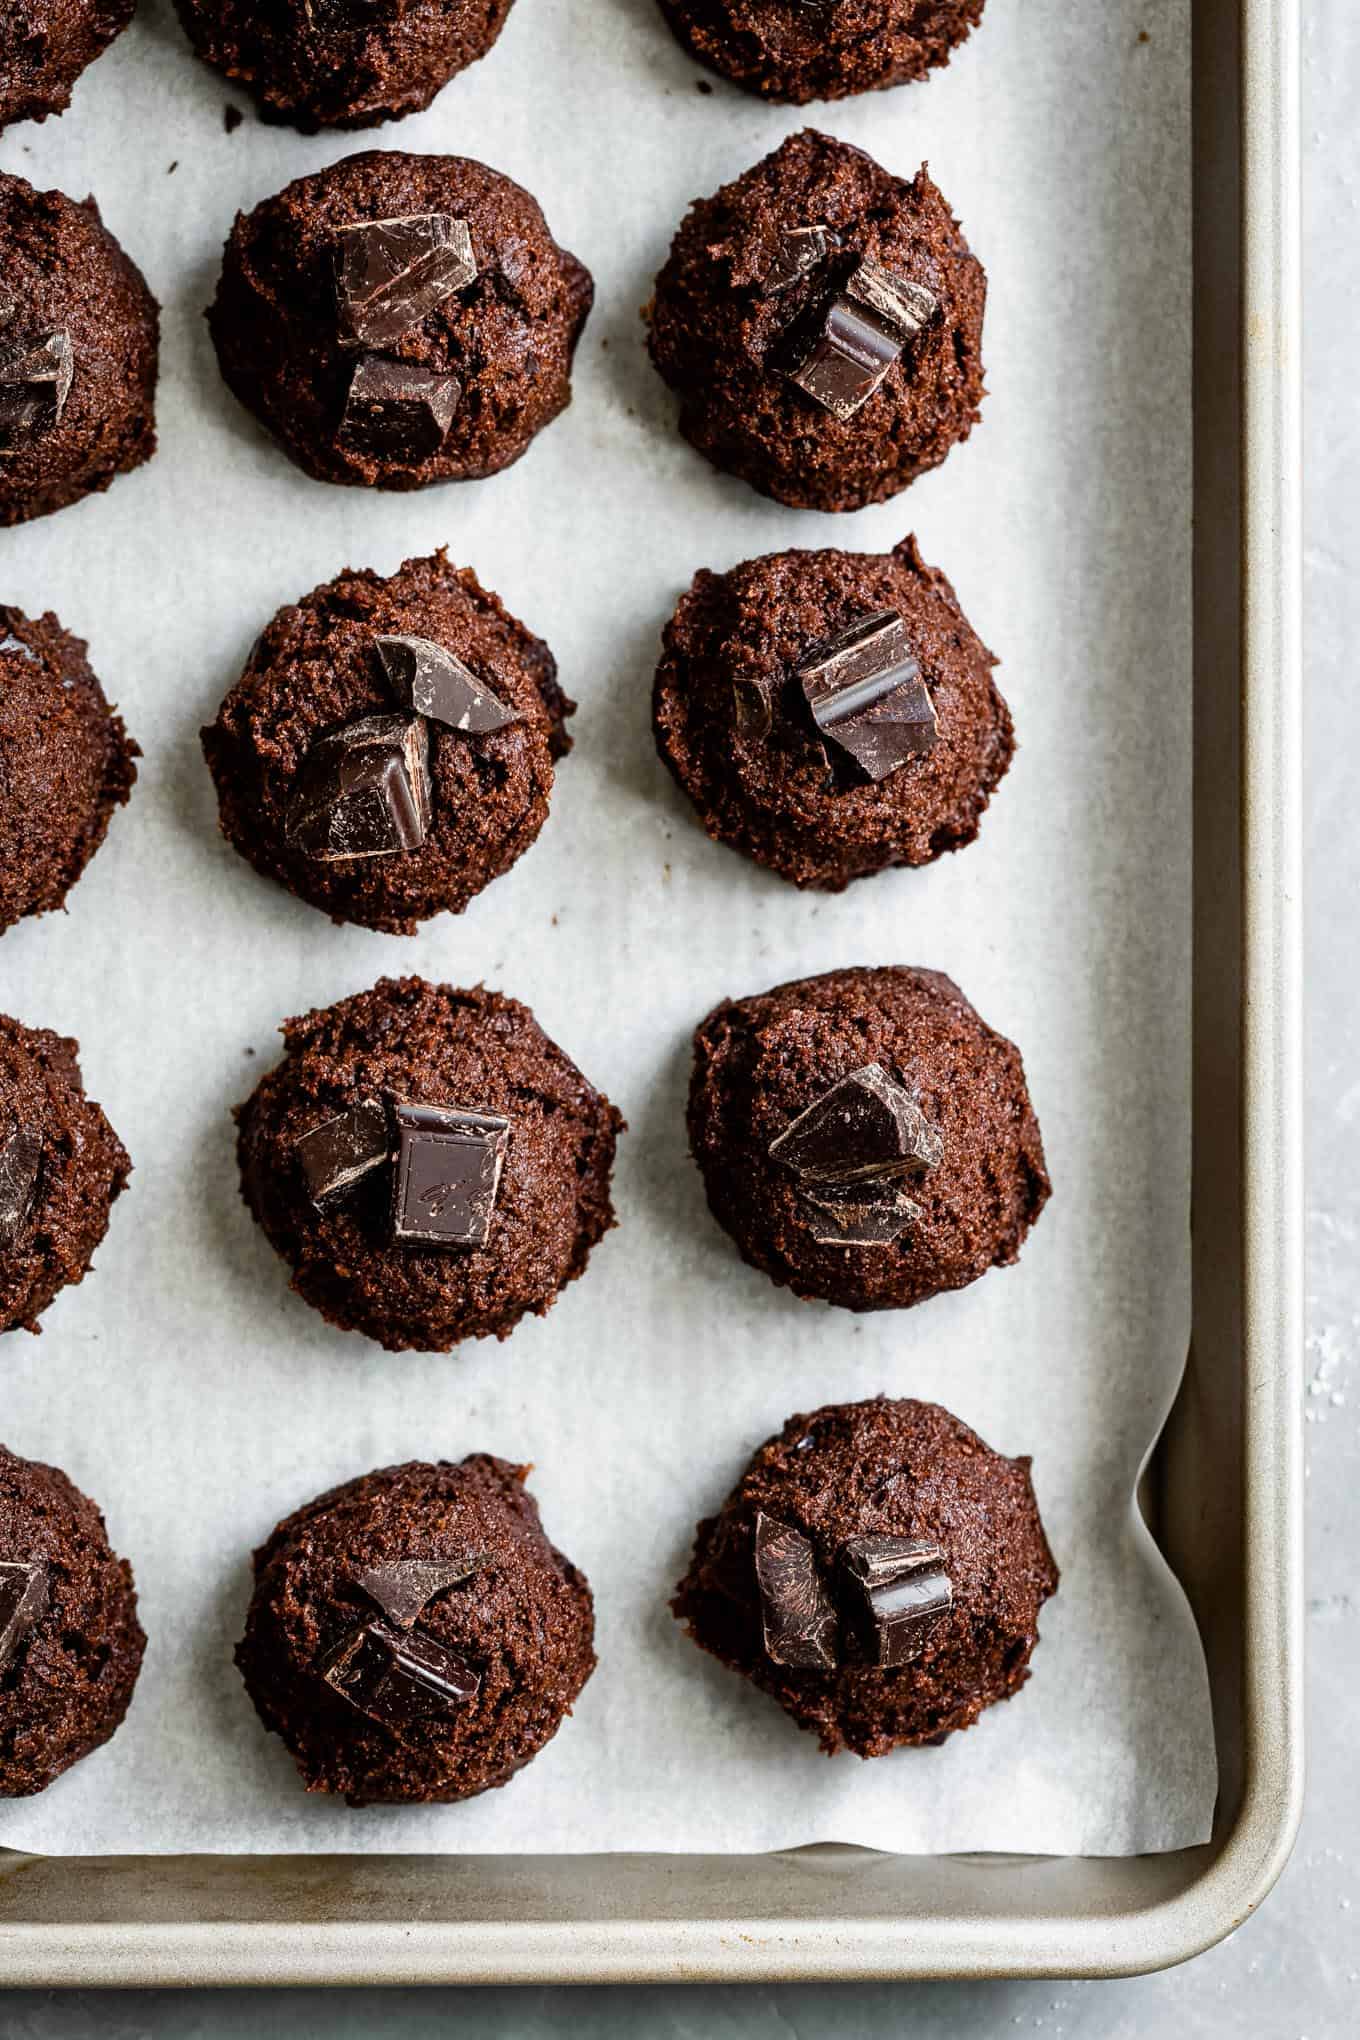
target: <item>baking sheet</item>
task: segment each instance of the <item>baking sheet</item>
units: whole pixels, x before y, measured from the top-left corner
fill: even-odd
[[[22,925],[0,944],[0,1007],[80,1036],[86,1075],[137,1164],[91,1278],[47,1312],[43,1337],[0,1343],[0,1437],[18,1452],[59,1462],[99,1500],[137,1572],[151,1648],[130,1717],[116,1739],[39,1799],[0,1808],[0,1845],[53,1852],[750,1850],[833,1839],[896,1849],[1113,1853],[1178,1848],[1207,1838],[1216,1783],[1205,1667],[1184,1599],[1137,1519],[1131,1493],[1182,1368],[1189,1315],[1190,578],[1188,1],[991,0],[983,30],[930,84],[802,115],[699,84],[649,0],[520,0],[494,54],[379,144],[476,155],[525,182],[598,283],[569,412],[503,477],[403,498],[324,488],[295,473],[222,388],[201,318],[234,210],[371,141],[223,123],[236,94],[192,59],[164,0],[156,0],[80,86],[70,115],[0,137],[0,167],[98,200],[165,307],[159,457],[106,496],[0,538],[0,596],[79,630],[146,754],[138,789],[64,915]],[[547,1318],[449,1356],[388,1356],[303,1306],[237,1198],[229,1111],[278,1052],[277,1021],[404,970],[518,994],[630,1119],[615,1180],[621,1223]],[[257,878],[221,843],[197,737],[272,610],[351,563],[384,570],[444,542],[550,642],[581,709],[541,842],[467,912],[405,941],[331,924]],[[828,1761],[772,1705],[690,1646],[665,1609],[695,1522],[790,1411],[884,1390],[943,1401],[1003,1451],[1027,1452],[1062,1577],[1025,1692],[941,1749]],[[707,1214],[682,1125],[690,1029],[716,1000],[834,965],[892,960],[942,967],[1024,1052],[1056,1191],[1018,1267],[908,1313],[862,1318],[795,1301],[743,1266]],[[839,519],[783,510],[709,470],[674,434],[671,400],[646,362],[637,314],[683,209],[810,119],[909,175],[925,157],[989,270],[988,400],[974,437],[898,502]],[[925,872],[884,875],[834,899],[800,895],[704,838],[653,755],[647,697],[661,626],[692,572],[792,544],[885,549],[912,528],[999,656],[1022,747],[974,846]],[[249,1592],[249,1552],[279,1517],[324,1487],[376,1465],[478,1449],[530,1461],[548,1528],[596,1587],[600,1668],[555,1742],[508,1788],[458,1808],[354,1810],[303,1796],[283,1747],[260,1730],[229,1658]]]

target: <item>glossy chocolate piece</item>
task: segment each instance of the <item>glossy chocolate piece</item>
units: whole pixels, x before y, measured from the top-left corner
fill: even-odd
[[[472,1576],[481,1564],[480,1557],[469,1555],[452,1561],[408,1559],[386,1562],[359,1575],[357,1584],[381,1610],[393,1628],[403,1631],[410,1630],[433,1599],[450,1587]]]
[[[734,726],[741,736],[758,739],[768,734],[773,726],[773,682],[767,676],[736,673],[731,678]]]
[[[377,1621],[349,1635],[321,1670],[328,1685],[355,1708],[383,1726],[397,1730],[425,1719],[454,1716],[478,1695],[481,1679],[468,1663],[434,1639],[419,1633],[400,1633]]]
[[[769,1155],[793,1171],[804,1185],[867,1183],[921,1174],[937,1166],[943,1155],[943,1140],[908,1092],[877,1063],[869,1063],[843,1077],[802,1113],[770,1144]]]
[[[456,654],[432,640],[420,636],[388,635],[376,638],[375,647],[386,678],[398,697],[417,713],[467,735],[491,734],[521,719],[517,711],[506,706]]]
[[[41,1163],[42,1147],[41,1137],[37,1129],[14,1121],[6,1132],[0,1135],[0,1254],[14,1245],[31,1210]]]
[[[41,1559],[21,1561],[0,1560],[0,1677],[11,1668],[20,1650],[47,1609],[49,1598],[49,1581],[47,1563]]]
[[[335,230],[339,335],[345,344],[380,347],[391,344],[446,299],[471,284],[477,273],[467,222],[445,214],[431,213],[349,223]]]
[[[451,372],[438,372],[410,363],[367,354],[355,365],[337,435],[338,445],[375,460],[400,465],[417,465],[438,453],[447,435],[463,391],[460,379]]]
[[[856,1198],[850,1194],[804,1191],[802,1199],[809,1231],[820,1245],[870,1247],[892,1244],[907,1233],[923,1215],[922,1207],[897,1188],[879,1186],[871,1196]]]
[[[793,1668],[827,1670],[835,1668],[838,1617],[818,1571],[813,1545],[801,1533],[758,1512],[754,1532],[754,1567],[761,1602],[764,1651],[771,1662]]]
[[[815,270],[827,256],[832,245],[829,230],[822,224],[809,224],[781,230],[776,239],[774,252],[761,278],[761,296],[778,294]]]
[[[904,345],[915,339],[938,312],[938,300],[928,288],[903,277],[870,258],[864,256],[851,272],[843,286],[844,294],[883,321]]]
[[[908,1663],[918,1655],[941,1617],[952,1607],[953,1591],[940,1546],[932,1541],[888,1536],[861,1536],[846,1540],[838,1556],[850,1583],[862,1600],[862,1623],[880,1666],[891,1667]]]
[[[859,616],[834,637],[813,648],[797,666],[797,675],[819,731],[876,783],[915,757],[930,752],[938,738],[937,717],[901,617],[890,610]]]
[[[346,1196],[363,1178],[389,1161],[394,1143],[386,1107],[376,1101],[363,1101],[348,1111],[330,1118],[303,1136],[296,1144],[297,1157],[312,1202],[319,1210]]]
[[[789,370],[789,379],[819,405],[844,423],[855,415],[883,381],[902,352],[902,342],[893,329],[871,311],[837,295],[822,308],[810,343]]]
[[[393,1227],[395,1240],[405,1244],[443,1246],[482,1246],[488,1240],[511,1124],[504,1116],[462,1109],[398,1102],[393,1109],[399,1144],[394,1190]]]
[[[427,732],[423,720],[405,715],[366,717],[327,733],[314,742],[299,772],[287,812],[287,838],[292,847],[321,861],[392,855],[419,849],[428,834],[430,803]]]
[[[0,344],[0,447],[15,448],[30,445],[61,421],[73,379],[74,357],[70,335],[62,329],[40,340]]]

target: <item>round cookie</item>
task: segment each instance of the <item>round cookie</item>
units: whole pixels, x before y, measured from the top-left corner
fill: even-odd
[[[594,295],[584,265],[554,242],[536,200],[508,178],[470,159],[368,151],[303,178],[235,220],[208,321],[224,380],[299,466],[319,480],[397,490],[491,475],[512,464],[570,400],[570,365]]]
[[[800,886],[838,892],[858,878],[895,865],[922,865],[971,841],[1015,750],[1010,713],[991,676],[995,660],[965,619],[947,577],[925,564],[912,537],[885,556],[831,550],[782,552],[747,561],[724,574],[699,571],[667,627],[653,691],[653,727],[659,754],[710,834]]]
[[[140,752],[109,705],[87,659],[87,644],[64,630],[51,612],[35,620],[17,609],[0,605],[0,933],[24,917],[59,908],[103,841],[114,809],[128,801]]]
[[[263,1724],[283,1739],[309,1791],[345,1794],[350,1804],[456,1802],[504,1784],[551,1740],[595,1668],[593,1600],[586,1578],[548,1541],[525,1481],[530,1469],[481,1453],[455,1463],[411,1463],[368,1474],[322,1496],[280,1524],[254,1558],[255,1589],[236,1661]]]
[[[564,721],[575,707],[558,686],[552,653],[465,569],[455,570],[442,549],[429,558],[408,560],[389,578],[351,569],[275,615],[201,741],[217,788],[223,833],[258,871],[340,920],[407,935],[431,914],[459,911],[530,846],[546,820],[555,762],[571,748]]]
[[[716,1007],[696,1029],[688,1114],[691,1149],[702,1174],[710,1208],[748,1263],[798,1294],[858,1311],[905,1307],[972,1282],[994,1266],[1011,1264],[1051,1192],[1039,1129],[1029,1098],[1019,1051],[987,1025],[944,974],[902,966],[835,970]]]
[[[155,451],[154,397],[158,365],[159,311],[141,274],[103,224],[93,198],[79,205],[58,191],[41,193],[17,176],[0,174],[0,527],[50,513],[108,486],[114,477],[144,464]]]
[[[987,282],[946,203],[923,168],[911,183],[892,176],[864,152],[810,129],[796,135],[736,180],[691,207],[672,244],[648,311],[652,362],[680,399],[680,431],[714,466],[743,478],[762,493],[792,507],[842,511],[885,500],[940,461],[973,428],[983,393],[981,336]]]
[[[19,1458],[0,1445],[0,1799],[34,1795],[111,1738],[127,1714],[145,1649],[131,1567],[112,1552],[100,1510],[56,1468]]]
[[[451,77],[490,51],[507,18],[513,0],[280,0],[266,8],[254,0],[175,0],[181,22],[198,56],[252,93],[267,118],[285,121],[307,134],[327,127],[358,130],[426,108]]]
[[[1059,1581],[1034,1499],[1028,1458],[1006,1459],[939,1405],[881,1397],[795,1416],[757,1451],[717,1516],[699,1523],[692,1561],[671,1605],[697,1644],[764,1690],[831,1755],[845,1748],[870,1759],[903,1745],[937,1744],[1023,1685],[1038,1636],[1038,1614]]]
[[[62,1287],[82,1280],[107,1230],[111,1205],[125,1187],[131,1168],[129,1157],[99,1106],[85,1096],[78,1061],[79,1044],[47,1030],[29,1028],[0,1013],[0,1334],[20,1327],[37,1332],[37,1320]]]
[[[380,980],[373,989],[283,1025],[286,1055],[237,1112],[243,1198],[276,1250],[293,1270],[293,1287],[334,1325],[363,1332],[390,1350],[445,1351],[473,1336],[506,1336],[525,1313],[545,1314],[562,1287],[583,1273],[592,1248],[614,1223],[609,1181],[622,1118],[518,1002],[488,989],[458,990],[414,978]]]
[[[4,31],[4,55],[0,73],[0,129],[27,118],[39,121],[67,110],[75,81],[127,26],[133,14],[135,0],[8,0]]]
[[[931,68],[943,65],[981,18],[984,0],[820,0],[809,6],[806,0],[658,0],[676,38],[701,62],[743,89],[772,100],[801,105],[816,99],[837,99],[922,78]]]

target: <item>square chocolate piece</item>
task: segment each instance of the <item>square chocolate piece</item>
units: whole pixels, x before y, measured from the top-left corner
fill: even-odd
[[[843,423],[851,419],[874,393],[902,353],[903,341],[899,333],[873,310],[839,294],[825,306],[812,342],[790,372],[790,379],[823,408]]]
[[[389,345],[449,297],[473,282],[477,273],[467,221],[442,214],[422,214],[348,223],[335,229],[339,331],[344,344],[378,347]]]
[[[409,362],[365,354],[354,369],[337,435],[337,444],[378,461],[417,466],[441,450],[463,392],[460,378],[450,371],[441,373]]]
[[[362,1101],[354,1107],[321,1123],[298,1140],[295,1148],[309,1196],[318,1210],[340,1200],[371,1172],[386,1163],[391,1155],[392,1135],[386,1108],[376,1101]]]
[[[350,1635],[322,1669],[326,1683],[360,1712],[394,1730],[423,1720],[454,1715],[478,1695],[481,1680],[469,1664],[434,1639],[415,1632],[399,1633],[376,1621]]]
[[[286,830],[289,845],[319,862],[397,854],[419,849],[428,835],[430,808],[427,730],[421,718],[404,715],[366,717],[323,734],[310,748],[299,771],[287,811]]]
[[[394,1190],[393,1230],[398,1243],[447,1247],[486,1245],[510,1133],[509,1119],[473,1110],[397,1102],[393,1109],[399,1144]]]

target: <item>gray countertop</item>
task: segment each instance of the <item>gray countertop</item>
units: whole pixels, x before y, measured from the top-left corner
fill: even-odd
[[[1353,755],[1360,585],[1347,571],[1360,479],[1360,406],[1353,393],[1360,314],[1360,29],[1353,0],[1305,0],[1305,246],[1311,305],[1307,337],[1309,788],[1309,1330],[1305,1364],[1310,1515],[1310,1788],[1302,1838],[1280,1884],[1260,1913],[1229,1940],[1185,1969],[1134,1982],[588,1991],[383,1992],[264,1994],[21,1993],[6,1997],[0,2019],[7,2040],[132,2040],[160,2034],[215,2040],[285,2027],[299,2040],[424,2039],[460,2019],[480,2036],[704,2034],[707,2040],[787,2040],[790,2035],[886,2036],[908,2025],[917,2038],[1015,2030],[1102,2040],[1154,2033],[1252,2035],[1254,2040],[1314,2040],[1360,2032],[1360,1691],[1360,1595],[1353,1582],[1360,1521],[1360,1016],[1353,990],[1360,847]]]

